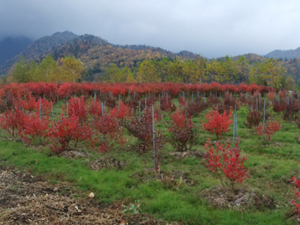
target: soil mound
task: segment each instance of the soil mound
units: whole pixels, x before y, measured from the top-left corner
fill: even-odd
[[[210,189],[206,189],[202,192],[202,196],[208,199],[209,203],[210,202],[214,208],[232,208],[236,209],[245,208],[255,208],[260,210],[266,208],[270,209],[274,209],[275,205],[274,200],[264,195],[261,195],[255,192],[250,192],[243,189],[236,189],[234,193],[227,191],[226,191],[221,187],[217,187]]]

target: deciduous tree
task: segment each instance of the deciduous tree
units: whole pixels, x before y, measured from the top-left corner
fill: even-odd
[[[74,57],[72,57],[66,56],[63,60],[63,64],[60,69],[60,81],[63,82],[75,82],[79,80],[83,75],[84,71],[84,67],[82,62]]]

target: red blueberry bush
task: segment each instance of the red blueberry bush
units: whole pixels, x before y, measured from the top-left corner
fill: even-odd
[[[194,130],[194,125],[191,119],[192,118],[187,118],[183,111],[179,112],[180,111],[176,110],[176,113],[172,114],[171,117],[171,125],[169,128],[170,136],[171,136],[169,140],[172,146],[178,151],[187,151],[189,150],[196,144],[197,138],[196,132]]]
[[[86,104],[84,98],[84,96],[73,98],[72,96],[68,103],[68,115],[71,116],[75,115],[73,116],[79,117],[81,123],[83,123],[87,121],[87,115]]]
[[[122,126],[124,126],[131,135],[138,139],[139,143],[137,147],[137,151],[140,155],[145,154],[150,151],[156,152],[152,155],[155,163],[155,171],[158,172],[159,170],[159,164],[161,160],[162,152],[164,146],[166,142],[166,138],[159,130],[155,130],[153,139],[153,131],[152,108],[147,108],[143,114],[140,119],[136,115],[132,118],[130,120],[126,120],[122,121]],[[162,119],[158,109],[154,109],[154,116],[155,128],[158,121]]]
[[[26,113],[19,108],[20,107],[16,107],[13,109],[9,109],[4,112],[0,117],[0,127],[7,132],[14,138],[21,132],[24,126],[25,121]]]
[[[153,149],[153,134],[152,113],[152,108],[150,107],[145,109],[144,114],[141,115],[141,119],[138,118],[138,116],[135,116],[129,120],[125,121],[122,122],[122,126],[123,126],[127,129],[130,134],[138,139],[139,143],[137,150],[140,154],[145,153]],[[160,114],[158,109],[155,109],[154,112],[155,123],[157,123],[160,119],[161,121],[161,114]],[[157,138],[160,137],[163,139],[163,135],[158,131],[156,131],[155,135]],[[163,141],[159,140],[156,144],[156,148],[157,147],[164,144]]]
[[[192,117],[196,116],[206,109],[208,108],[209,104],[201,100],[199,102],[195,101],[193,102],[189,102],[186,104],[185,111],[188,117]]]
[[[280,130],[281,126],[281,125],[280,121],[276,122],[272,120],[265,123],[265,127],[263,127],[263,124],[258,125],[260,126],[255,127],[256,132],[258,135],[263,137],[264,133],[266,135],[266,139],[267,141],[271,141],[273,136],[276,132]]]
[[[94,129],[98,135],[98,136],[95,137],[94,142],[95,142],[98,147],[99,145],[98,151],[105,154],[105,159],[106,159],[108,151],[113,149],[113,145],[118,144],[123,145],[125,142],[124,134],[124,130],[122,128],[118,123],[116,119],[113,115],[103,115],[103,116],[96,118],[95,119],[93,123]]]
[[[83,124],[81,127],[80,118],[74,115],[67,117],[63,115],[61,115],[58,119],[58,121],[53,123],[49,133],[49,137],[50,137],[52,141],[52,146],[49,148],[51,148],[53,152],[60,153],[63,151],[68,150],[74,149],[76,148],[79,141],[83,141],[92,143],[92,129],[87,125],[89,124]],[[73,142],[73,146],[71,146],[71,141]]]
[[[41,118],[39,113],[35,113],[34,115],[30,114],[25,116],[24,120],[24,124],[21,132],[20,133],[21,136],[29,145],[34,138],[38,138],[39,142],[41,145],[45,144],[45,140],[48,136],[48,135],[50,128],[49,123],[50,125],[50,121],[48,117]]]
[[[202,120],[202,129],[211,133],[214,133],[218,138],[222,135],[220,134],[226,133],[229,131],[229,127],[232,123],[234,121],[230,119],[232,114],[232,109],[228,114],[225,110],[223,114],[221,114],[216,110],[214,110],[205,115],[206,121],[206,123],[205,124]]]
[[[161,98],[160,103],[160,109],[163,111],[175,111],[176,107],[172,102],[172,98],[171,97],[167,97],[165,96]]]
[[[293,205],[297,208],[296,209],[297,214],[300,214],[300,204],[295,202],[297,201],[298,198],[300,198],[300,189],[299,191],[300,185],[300,179],[299,181],[296,177],[292,177],[292,179],[291,179],[295,185],[294,190],[294,192],[296,199],[293,200],[292,201]]]
[[[126,105],[124,104],[122,100],[121,100],[119,105],[111,110],[111,116],[116,118],[117,119],[122,120],[129,117],[130,113],[131,113],[131,109]]]
[[[245,123],[243,124],[249,128],[255,127],[259,125],[259,123],[261,123],[263,121],[264,117],[264,113],[261,111],[249,111],[249,112],[246,118],[247,120],[247,122],[243,122]],[[270,115],[269,112],[265,112],[265,120],[267,120]]]
[[[101,117],[102,115],[102,109],[101,102],[97,100],[96,101],[91,99],[87,102],[87,111],[88,115],[92,116],[93,117]]]
[[[38,103],[34,97],[30,95],[29,98],[24,100],[22,99],[19,100],[20,104],[20,105],[23,109],[28,111],[29,113],[36,109],[38,107]]]
[[[247,179],[250,175],[248,172],[249,169],[245,168],[244,165],[246,158],[241,156],[238,139],[237,139],[235,143],[235,147],[233,148],[231,147],[229,142],[226,144],[220,143],[219,141],[212,144],[209,140],[205,143],[205,147],[207,150],[207,152],[204,157],[206,161],[202,163],[206,167],[213,173],[217,174],[219,178],[224,189],[227,190],[226,184],[223,179],[223,175],[228,180],[230,185],[231,191],[234,191],[234,185],[237,183],[243,183],[245,179]]]

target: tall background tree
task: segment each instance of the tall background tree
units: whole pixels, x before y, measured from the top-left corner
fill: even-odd
[[[15,63],[9,72],[10,79],[9,77],[8,81],[15,81],[19,83],[29,82],[31,81],[29,75],[28,77],[29,71],[29,64],[25,57],[22,55],[17,63]]]
[[[249,79],[251,83],[255,83],[259,85],[266,85],[274,87],[278,89],[282,87],[283,86],[281,82],[281,76],[285,76],[286,72],[286,69],[282,66],[281,65],[279,61],[272,58],[269,59],[264,61],[260,63],[255,63],[250,69],[249,75],[250,79]]]
[[[157,62],[152,60],[147,59],[140,63],[137,69],[137,75],[136,80],[139,82],[160,82],[161,80],[159,69]]]
[[[7,81],[10,82],[14,81],[19,83],[30,82],[42,82],[40,81],[49,82],[76,82],[84,76],[85,70],[83,63],[79,60],[74,57],[67,57],[59,59],[58,60],[59,63],[53,60],[52,56],[48,56],[44,58],[40,64],[39,64],[32,60],[29,64],[24,56],[21,56],[18,62],[16,62],[10,71],[9,70]]]
[[[73,57],[65,56],[67,57],[63,58],[63,64],[60,69],[60,76],[61,80],[66,82],[68,81],[75,82],[79,80],[84,74],[84,67],[83,63],[79,60],[72,56]]]
[[[55,61],[51,55],[48,55],[47,57],[43,59],[39,66],[39,75],[38,79],[39,81],[52,82],[59,82],[59,70],[57,62]]]

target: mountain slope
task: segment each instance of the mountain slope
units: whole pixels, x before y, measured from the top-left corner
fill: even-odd
[[[252,64],[257,62],[261,62],[267,59],[267,58],[253,53],[249,53],[247,54],[235,56],[232,57],[233,61],[237,61],[239,58],[240,57],[244,57],[251,62],[249,63]],[[216,59],[219,61],[220,60],[225,60],[225,57],[221,57]]]
[[[199,56],[187,51],[183,51],[178,54],[159,48],[143,45],[124,45],[124,46],[112,44],[102,38],[91,35],[87,35],[78,36],[68,31],[61,33],[56,33],[51,36],[44,37],[36,41],[26,48],[21,54],[23,54],[27,60],[41,61],[45,57],[50,54],[56,60],[59,58],[69,55],[74,56],[82,61],[87,68],[91,73],[96,72],[103,72],[108,67],[110,63],[114,63],[119,67],[125,66],[133,68],[140,62],[146,59],[150,59],[166,57],[172,58],[179,57],[185,59],[195,58]],[[13,58],[0,68],[0,74],[4,74],[12,67],[13,63],[17,61],[20,55]]]
[[[50,36],[46,36],[39,39],[34,42],[26,49],[21,53],[28,59],[33,59],[37,60],[47,55],[52,52],[52,48],[56,47],[56,46],[65,42],[73,39],[77,37],[78,36],[72,33],[73,32],[66,31],[64,32],[57,32]]]
[[[54,59],[68,55],[72,55],[81,60],[85,65],[88,69],[105,70],[110,63],[114,63],[119,67],[126,66],[132,68],[136,66],[140,62],[148,58],[149,59],[165,57],[174,58],[178,56],[177,54],[162,49],[149,46],[141,45],[127,45],[123,46],[119,45],[114,45],[98,37],[91,35],[84,35],[76,38],[71,41],[63,43],[62,45],[56,47],[55,50],[51,53]]]
[[[265,57],[272,58],[289,59],[293,59],[295,58],[300,59],[300,47],[294,50],[275,50],[265,55]]]
[[[30,45],[18,54],[11,58],[4,64],[0,66],[0,74],[4,74],[12,67],[15,62],[19,59],[20,55],[24,55],[27,60],[32,60],[39,61],[46,56],[52,52],[54,47],[69,40],[76,38],[78,36],[70,32],[67,31],[63,32],[58,32],[50,36],[46,36],[39,39],[30,44]]]

